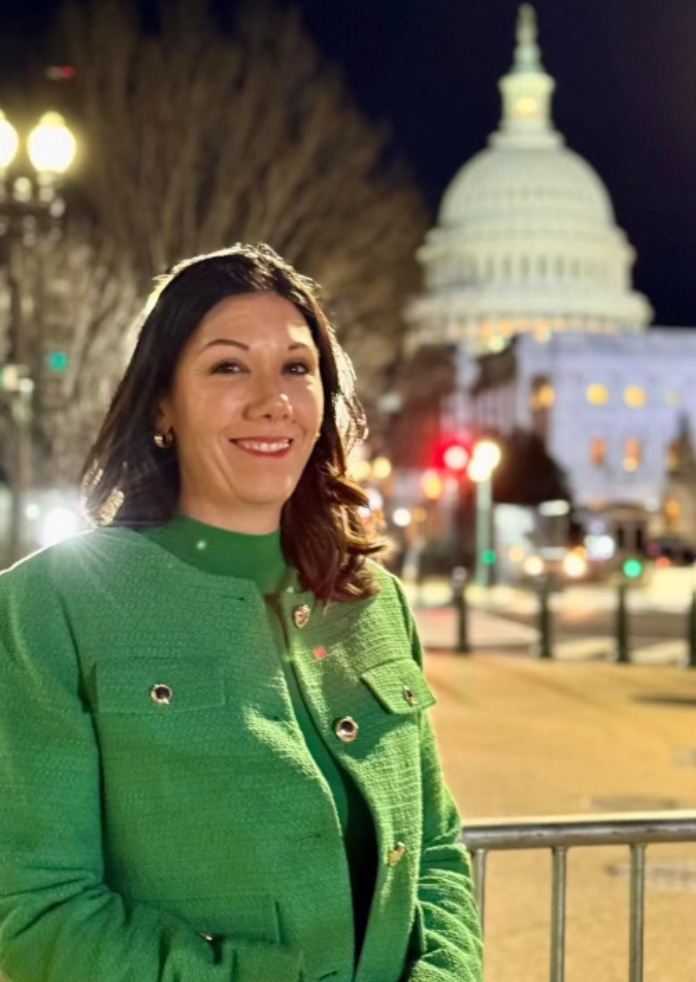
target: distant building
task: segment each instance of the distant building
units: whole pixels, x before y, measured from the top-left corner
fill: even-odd
[[[460,170],[444,195],[436,225],[417,254],[424,270],[425,290],[408,308],[411,349],[439,344],[455,351],[458,390],[443,403],[443,421],[452,428],[476,424],[508,432],[515,427],[537,430],[570,479],[577,504],[586,510],[588,524],[609,523],[627,548],[641,545],[647,533],[696,541],[693,482],[678,480],[691,456],[691,433],[696,432],[696,329],[647,328],[654,314],[647,299],[633,289],[631,273],[636,254],[616,222],[609,193],[592,167],[567,147],[553,125],[549,104],[555,83],[542,67],[533,8],[526,3],[520,10],[513,70],[501,80],[503,118],[487,147]]]

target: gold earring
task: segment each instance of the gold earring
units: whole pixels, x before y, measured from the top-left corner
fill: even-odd
[[[170,428],[167,433],[156,432],[153,438],[157,447],[161,449],[168,449],[174,444],[174,434],[173,429]]]

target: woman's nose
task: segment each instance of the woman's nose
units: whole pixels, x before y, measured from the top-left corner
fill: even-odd
[[[278,385],[260,385],[247,407],[248,414],[253,418],[265,417],[275,419],[283,419],[289,417],[292,413],[292,407],[289,396]]]

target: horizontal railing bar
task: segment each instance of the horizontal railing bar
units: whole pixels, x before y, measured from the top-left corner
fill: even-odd
[[[506,820],[468,820],[462,830],[461,841],[472,851],[547,849],[557,847],[644,844],[696,841],[696,811],[671,811],[669,812],[564,816],[521,818]]]

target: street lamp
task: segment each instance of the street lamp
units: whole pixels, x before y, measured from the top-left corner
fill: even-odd
[[[33,291],[27,291],[27,250],[35,244],[38,234],[55,229],[65,210],[65,204],[59,192],[62,177],[72,164],[77,150],[76,139],[59,113],[46,112],[27,136],[23,154],[22,142],[14,126],[0,109],[0,265],[6,272],[9,303],[8,344],[0,363],[0,391],[5,393],[9,409],[11,457],[8,469],[10,478],[9,559],[12,563],[21,557],[23,549],[24,499],[32,480],[32,427],[35,411],[35,392],[42,368],[40,325],[35,322],[25,323],[27,309],[34,314]]]
[[[468,476],[476,485],[476,551],[475,582],[484,587],[490,586],[492,568],[495,562],[495,554],[492,538],[492,512],[493,508],[492,481],[493,474],[501,459],[501,451],[499,445],[490,440],[484,440],[476,444],[468,470]]]

